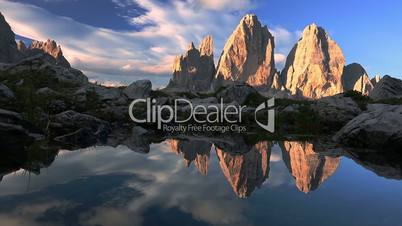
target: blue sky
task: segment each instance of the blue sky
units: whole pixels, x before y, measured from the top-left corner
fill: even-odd
[[[371,76],[388,74],[402,78],[402,8],[401,1],[355,0],[334,1],[312,0],[296,1],[274,0],[112,0],[0,0],[0,10],[18,35],[36,40],[54,39],[61,45],[66,56],[73,66],[84,71],[90,78],[106,83],[129,83],[134,80],[148,78],[157,86],[164,86],[170,77],[171,66],[175,56],[182,53],[191,40],[198,44],[204,35],[211,34],[215,41],[215,58],[218,58],[226,40],[238,22],[245,13],[254,13],[259,17],[262,23],[267,25],[275,37],[277,66],[280,70],[286,56],[299,37],[300,33],[306,25],[314,22],[325,28],[330,35],[341,47],[348,63],[358,62],[363,65]]]

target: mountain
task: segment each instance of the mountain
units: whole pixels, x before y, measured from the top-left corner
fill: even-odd
[[[47,54],[51,56],[55,59],[55,64],[58,66],[67,67],[71,67],[70,64],[63,55],[63,53],[61,47],[53,40],[48,40],[44,42],[34,40],[28,48],[23,51],[27,55],[31,56],[39,54]]]
[[[5,63],[17,63],[24,59],[29,59],[33,57],[37,58],[38,55],[42,55],[41,58],[49,63],[53,65],[69,68],[71,67],[70,64],[63,55],[61,48],[55,41],[51,40],[47,40],[46,42],[38,41],[33,40],[31,44],[28,48],[25,46],[24,42],[20,41],[16,42],[14,33],[2,14],[0,12],[0,62]]]
[[[210,90],[211,86],[211,83],[215,73],[215,68],[213,52],[214,45],[213,40],[211,36],[206,36],[202,41],[200,45],[199,49],[195,48],[194,44],[190,43],[189,47],[185,54],[177,57],[174,62],[173,69],[173,76],[168,85],[167,88],[168,89],[183,91],[201,92]]]
[[[5,63],[12,63],[17,61],[21,59],[22,58],[22,54],[18,51],[17,45],[15,39],[15,35],[14,33],[2,14],[0,12],[0,62]]]
[[[271,150],[270,151],[271,145],[267,142],[260,142],[255,145],[251,150],[244,154],[236,154],[232,152],[216,148],[216,152],[218,157],[220,166],[225,176],[231,185],[234,191],[238,197],[243,198],[250,196],[253,191],[258,187],[262,185],[264,181],[268,178],[270,168],[269,165]]]
[[[299,41],[292,49],[287,57],[285,66],[281,76],[286,88],[290,91],[292,95],[296,95],[307,98],[321,98],[321,97],[334,95],[343,92],[342,82],[341,78],[345,61],[342,51],[335,41],[331,39],[324,29],[315,24],[311,24],[305,28]]]
[[[342,78],[342,81],[345,92],[346,91],[350,90],[354,90],[360,92],[364,95],[368,95],[372,90],[373,86],[367,73],[363,67],[359,64],[357,63],[353,63],[344,67]]]
[[[286,141],[280,144],[282,151],[283,159],[287,167],[292,175],[295,179],[297,188],[302,192],[307,193],[318,188],[320,185],[334,173],[339,165],[340,161],[340,157],[331,157],[322,155],[317,153],[317,148],[314,144],[306,142],[290,142]]]
[[[385,75],[375,86],[373,90],[370,94],[370,97],[375,100],[387,99],[396,98],[402,98],[402,80],[395,78],[392,77],[388,75]]]
[[[227,41],[225,45],[218,64],[215,79],[214,87],[217,88],[227,85],[234,82],[245,82],[252,86],[259,87],[270,87],[272,83],[275,72],[274,51],[274,38],[268,30],[267,26],[262,26],[256,15],[249,14],[243,17],[238,25]]]

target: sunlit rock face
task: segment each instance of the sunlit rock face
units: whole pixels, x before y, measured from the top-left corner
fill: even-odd
[[[241,198],[249,197],[254,190],[258,187],[262,185],[264,181],[268,178],[270,168],[269,163],[271,152],[271,144],[267,142],[260,142],[253,147],[250,151],[244,154],[236,154],[217,148],[216,147],[216,152],[219,159],[219,163],[222,170],[225,176],[229,182],[237,196]]]
[[[361,65],[356,63],[352,63],[344,67],[342,78],[342,81],[345,92],[346,91],[352,90],[357,91],[363,94],[363,95],[367,95],[372,91],[373,87],[373,86],[368,75],[366,71]]]
[[[301,192],[307,193],[316,189],[327,179],[335,172],[338,166],[340,161],[340,157],[335,157],[325,156],[318,153],[314,144],[306,142],[290,142],[286,141],[280,144],[282,151],[282,156],[285,163],[290,172],[295,179],[296,186]]]
[[[343,92],[342,79],[341,80],[345,60],[341,49],[334,40],[332,40],[323,28],[319,27],[315,24],[311,24],[305,28],[300,39],[290,52],[287,58],[286,63],[281,76],[286,88],[290,91],[292,95],[296,95],[307,98],[319,98],[334,95]]]
[[[212,144],[208,142],[200,140],[169,140],[167,141],[170,145],[171,151],[177,154],[181,154],[184,158],[185,164],[188,168],[190,166],[191,162],[195,161],[195,165],[201,175],[206,175],[208,171],[208,163],[210,155],[210,152]]]
[[[69,62],[64,58],[63,53],[61,47],[53,40],[49,40],[48,38],[48,40],[44,42],[40,41],[33,41],[31,44],[25,51],[29,55],[33,55],[43,53],[49,54],[51,56],[55,59],[55,63],[57,66],[68,67],[69,69],[70,65]]]
[[[17,45],[15,41],[15,35],[14,33],[2,14],[0,12],[0,63],[12,63],[18,61],[22,56],[18,50]]]
[[[173,76],[168,85],[167,88],[168,89],[180,91],[201,92],[209,91],[211,88],[211,83],[215,73],[215,68],[213,52],[214,46],[213,40],[211,36],[206,36],[201,43],[199,49],[195,48],[194,44],[190,43],[189,47],[185,54],[177,57],[174,62],[173,69]]]
[[[239,24],[226,42],[217,67],[216,79],[214,86],[216,88],[230,84],[235,81],[238,82],[245,82],[252,86],[257,86],[270,87],[275,73],[274,50],[274,38],[268,30],[267,26],[262,26],[256,15],[250,15],[250,14],[243,17]]]

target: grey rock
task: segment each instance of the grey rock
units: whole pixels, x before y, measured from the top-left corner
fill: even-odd
[[[129,99],[133,99],[144,98],[149,97],[150,93],[152,90],[152,85],[151,81],[147,80],[139,80],[134,82],[124,89],[123,92]]]
[[[55,78],[62,81],[79,84],[88,84],[88,78],[80,71],[76,69],[58,66],[50,62],[52,57],[46,54],[40,54],[31,57],[25,58],[17,63],[13,64],[7,65],[2,71],[6,72],[12,75],[15,74],[24,74],[29,75],[30,73],[34,73],[38,72]]]
[[[106,87],[98,85],[94,85],[93,88],[94,92],[99,96],[100,100],[104,101],[117,100],[122,96],[122,95],[121,91],[117,88],[113,87]]]
[[[323,118],[327,121],[332,122],[342,123],[343,124],[351,120],[359,114],[361,113],[361,110],[354,100],[350,97],[346,97],[342,94],[338,94],[334,96],[326,97],[320,99],[312,106],[313,110],[317,112],[319,116]]]
[[[87,134],[88,140],[86,141],[82,140],[77,144],[72,144],[79,146],[84,146],[88,144],[86,142],[94,144],[93,141],[93,137],[96,137],[96,141],[102,142],[106,140],[107,137],[111,130],[109,123],[90,115],[84,114],[69,110],[56,115],[52,116],[50,127],[55,134],[57,134],[57,140],[62,141],[74,141],[81,134]]]
[[[5,63],[12,63],[16,62],[21,59],[22,55],[18,50],[17,48],[17,44],[15,41],[15,35],[11,29],[11,28],[7,22],[2,14],[0,12],[0,62]]]
[[[41,131],[36,128],[30,123],[23,119],[22,115],[16,112],[0,109],[0,150],[8,149],[9,150],[22,150],[28,145],[35,141],[43,138]]]
[[[15,97],[14,93],[5,85],[1,83],[0,84],[0,100],[2,99],[7,100],[14,99]]]
[[[402,98],[402,80],[394,78],[388,75],[385,75],[375,86],[373,90],[369,95],[372,99],[377,100],[395,98]]]
[[[369,148],[385,150],[386,149],[401,150],[402,146],[402,106],[394,105],[374,104],[368,106],[368,110],[360,114],[345,125],[333,138],[333,140],[347,146],[359,148]]]
[[[222,98],[225,103],[236,102],[239,104],[243,104],[247,99],[249,95],[258,93],[254,88],[249,85],[245,84],[232,84],[217,94],[218,102]]]
[[[36,91],[36,94],[43,95],[47,96],[60,95],[59,93],[53,90],[48,87],[44,87],[39,89]]]
[[[147,130],[139,126],[136,126],[132,128],[131,135],[122,143],[130,149],[136,152],[143,153],[148,153],[150,150],[150,140],[149,136],[146,135],[149,134]]]

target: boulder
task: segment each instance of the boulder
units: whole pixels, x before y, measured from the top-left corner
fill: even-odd
[[[345,125],[333,138],[333,140],[346,146],[360,148],[367,148],[383,150],[388,149],[397,150],[401,150],[402,146],[402,105],[397,105],[372,104],[368,105],[368,110],[360,114]]]
[[[361,113],[361,110],[354,100],[350,97],[346,97],[342,94],[338,94],[334,96],[325,97],[318,100],[312,105],[312,109],[322,118],[326,121],[331,122],[343,124],[347,123],[349,121]]]
[[[224,49],[220,57],[215,77],[214,86],[217,90],[219,87],[228,85],[234,82],[244,82],[254,87],[271,87],[276,70],[275,68],[274,55],[274,38],[268,30],[267,26],[262,26],[256,15],[248,14],[241,19],[240,23],[233,32],[225,44]]]
[[[53,90],[48,87],[44,87],[39,89],[36,92],[36,94],[47,96],[54,96],[59,95],[61,94]]]
[[[93,84],[92,89],[98,96],[101,101],[111,101],[111,100],[115,101],[122,97],[122,93],[120,89],[116,87],[107,87],[99,85],[94,85]]]
[[[147,80],[139,80],[137,81],[136,81],[131,84],[123,90],[123,94],[129,98],[130,99],[134,99],[145,98],[149,97],[150,94],[152,90],[152,85],[151,81]]]
[[[36,128],[30,123],[23,119],[22,115],[16,112],[0,109],[0,150],[7,151],[4,149],[10,150],[21,151],[27,146],[35,141],[43,138],[41,131]]]
[[[221,91],[217,93],[218,102],[220,102],[220,99],[223,99],[224,103],[227,103],[236,102],[239,104],[244,104],[248,97],[252,94],[258,94],[258,93],[254,88],[247,84],[236,83],[238,84],[234,84],[230,85]]]
[[[388,75],[385,75],[376,85],[373,90],[370,94],[370,97],[375,100],[389,99],[394,98],[402,98],[402,80],[394,78]]]
[[[297,95],[301,97],[316,99],[327,96],[331,96],[343,92],[342,81],[342,74],[345,62],[345,60],[341,49],[335,41],[331,39],[325,30],[315,24],[311,24],[305,28],[300,39],[287,56],[286,63],[281,75],[285,88],[289,90],[292,95]]]
[[[51,131],[55,134],[55,140],[62,142],[66,142],[69,144],[75,145],[80,147],[92,145],[98,142],[104,142],[111,130],[109,123],[90,115],[84,114],[70,110],[58,114],[51,117],[51,122],[50,127]],[[73,141],[78,141],[78,143],[73,143]],[[86,136],[80,136],[84,134]]]
[[[14,99],[15,97],[14,93],[5,85],[1,83],[0,84],[0,100],[7,100]]]

